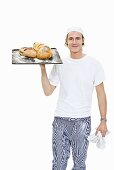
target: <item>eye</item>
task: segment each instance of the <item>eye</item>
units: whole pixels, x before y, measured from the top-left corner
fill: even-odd
[[[79,40],[82,38],[80,37],[75,38],[78,40]]]
[[[69,40],[72,40],[74,38],[70,37],[69,36]]]

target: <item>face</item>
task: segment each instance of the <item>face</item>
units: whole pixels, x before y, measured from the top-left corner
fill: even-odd
[[[82,38],[82,34],[78,32],[70,32],[68,35],[67,41],[68,47],[71,52],[76,53],[80,52],[82,49],[82,43],[84,43],[84,39]]]

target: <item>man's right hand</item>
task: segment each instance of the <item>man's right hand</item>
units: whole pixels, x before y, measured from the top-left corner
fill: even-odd
[[[45,64],[40,64],[41,72],[41,79],[43,90],[45,95],[48,96],[52,94],[55,88],[55,86],[51,85],[48,78],[46,71],[46,67]]]
[[[40,66],[42,70],[45,69],[45,64],[40,64]]]

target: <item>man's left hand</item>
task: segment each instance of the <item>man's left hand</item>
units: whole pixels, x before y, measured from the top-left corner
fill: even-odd
[[[97,129],[96,130],[96,134],[95,132],[96,136],[99,130],[100,131],[102,135],[102,137],[106,137],[105,136],[107,132],[107,125],[105,121],[101,121],[101,122]]]

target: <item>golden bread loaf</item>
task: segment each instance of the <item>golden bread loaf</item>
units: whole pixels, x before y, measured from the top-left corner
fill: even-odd
[[[37,51],[38,51],[41,46],[45,44],[37,43],[36,41],[33,45],[33,49]]]
[[[36,56],[36,51],[34,49],[30,47],[31,48],[23,47],[19,50],[19,54],[26,57],[30,57],[35,58]]]
[[[48,59],[52,57],[52,52],[51,48],[43,44],[35,42],[33,45],[33,49],[32,47],[23,47],[19,50],[19,54],[23,56],[35,58],[42,59]]]
[[[40,59],[48,59],[52,57],[52,52],[50,48],[47,46],[43,45],[41,46],[40,46],[39,50],[37,52],[37,58]]]

